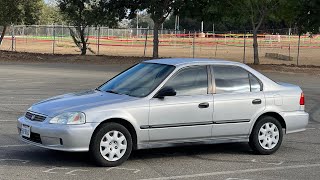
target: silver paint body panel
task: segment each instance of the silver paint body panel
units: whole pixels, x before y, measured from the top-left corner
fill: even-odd
[[[79,93],[72,93],[51,98],[40,102],[31,106],[28,110],[38,113],[44,114],[48,116],[44,122],[35,122],[28,120],[23,116],[18,119],[18,129],[24,124],[31,126],[31,132],[40,134],[43,143],[39,144],[23,139],[25,142],[42,147],[52,149],[66,151],[88,151],[91,138],[94,131],[101,123],[111,119],[115,119],[129,122],[135,129],[137,136],[137,148],[139,149],[198,143],[247,142],[254,124],[259,117],[265,113],[272,112],[277,113],[282,116],[286,124],[286,133],[290,133],[303,131],[308,123],[309,115],[304,110],[304,106],[299,106],[299,99],[302,91],[298,86],[281,83],[276,83],[248,66],[241,63],[219,60],[197,59],[163,59],[147,61],[144,63],[154,63],[174,65],[176,68],[152,93],[145,97],[139,98],[97,91],[93,90]],[[188,96],[166,97],[162,99],[153,98],[154,96],[168,80],[180,69],[197,65],[228,65],[241,67],[256,76],[263,84],[263,91],[259,92],[224,94],[212,94],[192,96]],[[50,119],[64,112],[83,112],[86,116],[86,123],[82,125],[58,125],[49,123]],[[198,108],[198,103],[209,102],[209,108],[202,109]],[[258,105],[254,105],[250,102],[255,99],[261,99],[262,103]],[[57,139],[62,139],[63,145],[57,143]]]

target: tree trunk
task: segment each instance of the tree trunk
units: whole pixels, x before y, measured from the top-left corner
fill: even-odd
[[[1,33],[0,40],[0,45],[1,45],[6,32],[7,26],[3,26],[2,35]]]
[[[81,51],[81,55],[86,55],[87,49],[87,42],[85,36],[85,28],[81,28],[80,33],[80,38],[82,46]]]
[[[254,64],[258,65],[259,63],[260,65],[259,59],[258,44],[258,37],[257,30],[254,30],[253,33],[253,42],[254,58]]]
[[[158,50],[159,46],[159,35],[158,33],[160,25],[158,22],[155,22],[154,25],[153,36],[154,34],[153,43],[153,57],[154,59],[159,58],[159,54]]]
[[[243,62],[245,65],[246,61],[246,30],[244,30],[244,36],[243,34],[244,40],[244,45],[243,48],[244,46],[243,52],[244,50],[243,55]]]
[[[298,43],[298,47],[297,60],[297,67],[299,65],[299,61],[300,47],[301,33],[299,33]]]

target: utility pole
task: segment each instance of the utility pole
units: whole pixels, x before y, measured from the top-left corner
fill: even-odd
[[[201,25],[201,33],[203,33],[203,30],[204,24],[202,20]]]
[[[213,36],[215,33],[215,26],[213,22]]]
[[[174,31],[175,29],[175,34],[177,34],[177,14],[175,17],[175,26]]]
[[[178,15],[177,17],[177,28],[178,32],[180,28],[180,19]]]
[[[15,49],[16,46],[15,39],[15,33],[14,24],[11,24],[11,51],[16,51],[16,47]]]
[[[139,33],[138,28],[139,30],[139,19],[138,15],[139,15],[137,11],[137,23],[136,28],[137,34],[136,32],[138,38]]]
[[[55,54],[55,45],[56,37],[56,33],[55,24],[52,25],[53,29],[53,36],[52,49],[52,53]]]

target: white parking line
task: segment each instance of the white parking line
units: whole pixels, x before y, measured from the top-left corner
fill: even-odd
[[[31,100],[29,101],[37,100],[41,100],[47,97],[39,98],[28,98],[18,97],[14,97],[0,96],[0,99],[7,99],[12,100],[12,99],[27,100]]]
[[[64,174],[69,175],[78,175],[76,174],[74,173],[76,172],[80,172],[80,171],[84,172],[88,172],[90,170],[76,169],[71,171],[70,171]]]
[[[316,128],[306,128],[306,130],[314,130],[318,128]]]
[[[267,171],[282,170],[294,169],[305,168],[316,167],[320,167],[320,164],[307,164],[305,165],[299,165],[287,166],[277,167],[263,168],[251,169],[247,169],[231,171],[224,171],[208,173],[204,173],[188,175],[175,176],[163,177],[154,178],[144,179],[140,179],[143,180],[164,180],[179,179],[194,178],[199,177],[203,177],[219,175],[223,175],[236,174],[242,173],[259,172]]]
[[[0,120],[0,122],[17,122],[17,120]]]
[[[29,144],[19,144],[15,145],[1,145],[0,148],[6,148],[13,147],[17,147],[30,146]]]
[[[31,104],[0,104],[0,106],[24,106],[29,105]]]
[[[137,173],[141,171],[139,169],[135,169],[123,168],[116,167],[112,167],[108,169],[105,171],[109,171],[115,169],[122,170],[126,170],[134,172],[132,173]]]
[[[24,164],[31,162],[29,160],[15,159],[0,159],[0,162],[5,161],[15,161],[20,162]]]
[[[52,170],[66,170],[70,168],[68,168],[54,167],[45,171],[41,171],[47,173],[58,173]]]

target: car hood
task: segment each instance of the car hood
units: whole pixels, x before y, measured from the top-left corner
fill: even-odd
[[[31,111],[49,116],[49,117],[53,117],[62,113],[67,112],[78,112],[84,111],[88,109],[100,106],[115,104],[116,103],[130,101],[136,99],[136,98],[125,95],[114,94],[110,93],[93,90],[86,91],[77,93],[71,93],[54,97],[44,100],[32,105],[28,110]]]

